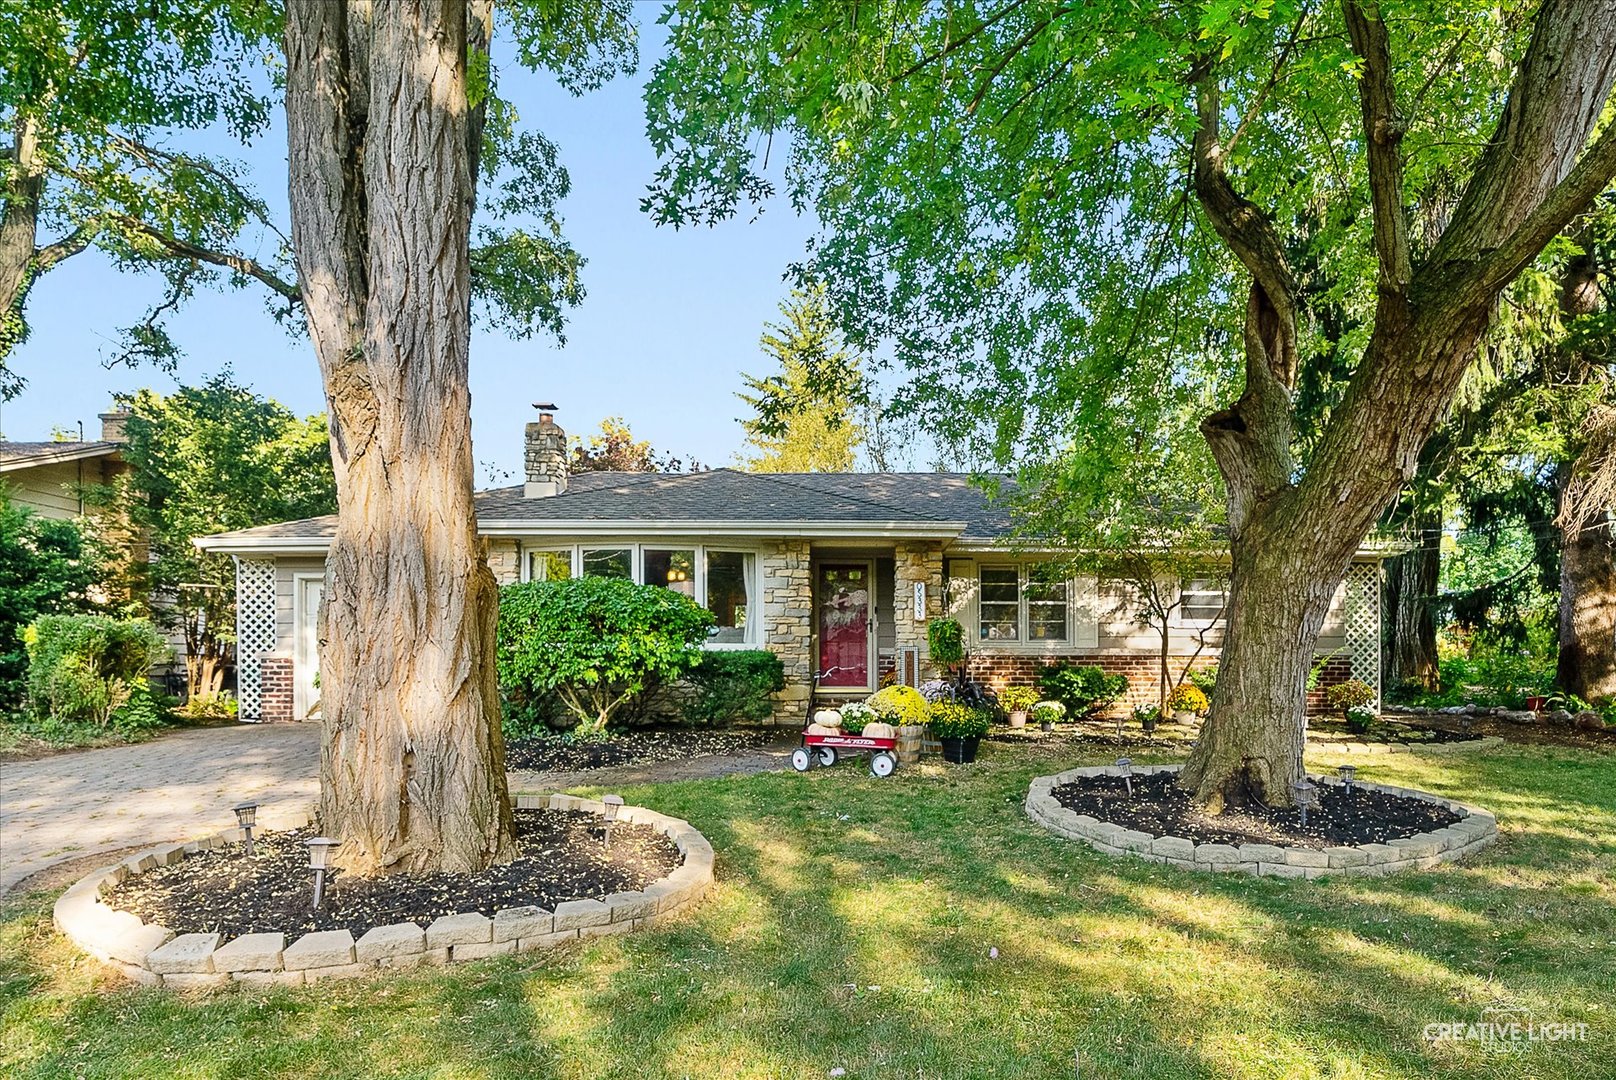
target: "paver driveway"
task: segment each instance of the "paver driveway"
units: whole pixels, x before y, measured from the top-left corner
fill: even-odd
[[[143,744],[61,754],[27,761],[0,764],[0,894],[33,873],[65,858],[184,838],[233,825],[231,806],[249,797],[258,800],[268,811],[310,805],[317,796],[320,728],[317,724],[245,725],[187,730]]]

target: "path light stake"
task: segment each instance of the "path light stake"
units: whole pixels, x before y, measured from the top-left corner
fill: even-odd
[[[1120,771],[1126,787],[1128,797],[1131,799],[1133,795],[1131,779],[1132,773],[1132,763],[1130,758],[1126,757],[1117,759],[1116,764]]]
[[[1316,807],[1317,787],[1305,778],[1292,783],[1296,803],[1300,811],[1301,827],[1306,828],[1309,808]]]
[[[619,795],[609,794],[602,797],[605,834],[605,846],[610,847],[613,824],[624,801]]]
[[[256,821],[256,811],[259,803],[248,801],[235,805],[233,809],[244,836],[244,853],[249,857],[254,856],[254,845],[252,831]]]
[[[323,837],[315,837],[306,841],[309,852],[309,867],[314,873],[313,909],[317,910],[322,906],[329,849],[337,845],[337,841]]]
[[[1349,795],[1353,792],[1353,785],[1355,777],[1356,767],[1352,765],[1342,765],[1338,767],[1338,773],[1342,781],[1346,793]]]

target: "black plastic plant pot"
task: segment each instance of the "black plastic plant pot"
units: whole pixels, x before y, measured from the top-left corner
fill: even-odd
[[[1054,725],[1052,721],[1046,721],[1040,721],[1040,729],[1045,732],[1054,732]]]
[[[976,760],[980,738],[973,736],[962,738],[944,738],[940,739],[943,757],[946,762],[955,763],[970,763]]]

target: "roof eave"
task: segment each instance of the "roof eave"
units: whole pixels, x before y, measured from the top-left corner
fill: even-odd
[[[93,446],[69,443],[64,445],[74,449],[61,451],[49,451],[6,459],[0,459],[0,473],[15,471],[23,469],[117,455],[121,448],[116,445]]]

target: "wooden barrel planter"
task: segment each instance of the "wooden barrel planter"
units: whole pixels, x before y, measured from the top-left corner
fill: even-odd
[[[917,763],[921,758],[923,736],[926,729],[923,725],[906,725],[898,727],[897,740],[897,751],[900,763],[907,764]]]

